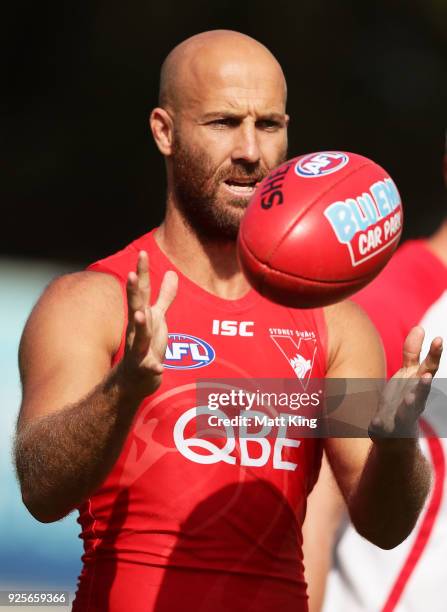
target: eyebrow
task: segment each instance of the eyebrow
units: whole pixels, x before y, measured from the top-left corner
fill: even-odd
[[[238,113],[233,111],[224,110],[220,111],[215,111],[204,114],[201,118],[202,121],[209,121],[215,119],[224,117],[225,118],[243,119],[245,115],[244,113]],[[271,112],[259,115],[256,120],[268,120],[282,122],[285,120],[286,114],[284,113]]]

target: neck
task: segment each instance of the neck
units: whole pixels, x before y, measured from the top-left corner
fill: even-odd
[[[437,231],[428,239],[427,244],[428,248],[440,259],[445,266],[447,266],[447,221],[444,221]]]
[[[250,287],[242,273],[237,259],[236,242],[230,241],[219,243],[211,243],[201,240],[185,221],[176,208],[168,205],[165,219],[155,234],[155,238],[160,248],[178,269],[191,280],[204,289],[215,295],[225,299],[238,299],[242,297],[249,291]]]

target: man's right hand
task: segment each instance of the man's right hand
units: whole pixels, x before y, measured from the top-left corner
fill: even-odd
[[[139,393],[145,396],[154,392],[161,383],[161,378],[168,337],[168,333],[165,316],[176,295],[178,283],[178,278],[175,272],[169,271],[164,275],[157,300],[154,304],[150,305],[151,294],[148,255],[146,251],[140,251],[138,258],[136,272],[129,272],[126,287],[127,291],[128,323],[126,333],[125,352],[122,362],[119,367],[123,373],[126,381],[137,387]]]

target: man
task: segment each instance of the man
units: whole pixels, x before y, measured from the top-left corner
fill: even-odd
[[[322,450],[320,440],[264,439],[261,457],[243,440],[227,434],[225,441],[195,436],[197,378],[294,378],[293,370],[272,339],[272,328],[292,330],[301,351],[311,351],[314,377],[383,377],[383,354],[372,324],[351,302],[320,310],[297,311],[273,305],[249,289],[237,262],[235,241],[241,217],[257,183],[287,155],[286,83],[278,62],[263,45],[236,32],[216,31],[196,35],[177,46],[162,64],[159,107],[151,113],[150,125],[156,144],[165,158],[168,182],[166,216],[162,226],[139,239],[120,252],[92,266],[89,271],[58,279],[44,293],[27,323],[21,344],[20,359],[24,396],[18,425],[16,460],[25,504],[36,518],[45,522],[57,520],[78,506],[85,545],[84,563],[74,609],[140,612],[144,610],[307,610],[301,548],[301,529],[308,494],[317,478]],[[399,543],[412,529],[429,488],[429,469],[414,439],[383,439],[382,433],[393,434],[395,420],[412,430],[415,421],[405,404],[382,403],[374,422],[375,440],[325,440],[325,448],[349,505],[353,522],[363,535],[386,549]],[[405,399],[412,409],[421,411],[442,350],[440,338],[434,340],[425,361],[419,366],[422,332],[416,327],[405,341],[403,375],[419,382]],[[407,473],[415,474],[411,487],[404,480]],[[228,335],[228,322],[236,332]]]
[[[309,535],[308,576],[310,582],[314,609],[319,610],[323,595],[326,572],[330,569],[329,565],[331,536],[339,529],[335,552],[335,563],[328,582],[324,609],[328,612],[362,612],[366,611],[403,612],[426,609],[432,612],[443,612],[446,608],[445,585],[446,576],[444,559],[447,553],[447,498],[445,494],[446,456],[447,450],[446,439],[445,384],[443,380],[447,377],[447,363],[441,361],[438,373],[441,378],[438,388],[441,393],[430,402],[430,409],[421,421],[422,430],[426,437],[423,441],[423,450],[433,466],[433,484],[431,493],[414,531],[406,540],[392,551],[385,553],[359,537],[347,521],[340,526],[343,510],[343,503],[326,465],[322,472],[323,481],[314,489],[306,531]],[[428,240],[409,241],[400,248],[382,274],[354,298],[365,310],[379,331],[386,351],[388,376],[392,375],[400,359],[400,346],[409,329],[416,324],[422,325],[429,335],[434,331],[443,333],[446,329],[447,247],[447,220]],[[447,152],[444,156],[444,181],[447,187]],[[321,540],[315,550],[315,533]]]

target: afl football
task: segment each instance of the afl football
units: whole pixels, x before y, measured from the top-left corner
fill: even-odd
[[[238,253],[242,268],[249,282],[257,291],[270,300],[290,307],[303,308],[322,307],[345,299],[366,285],[382,270],[393,254],[401,237],[403,216],[401,201],[397,187],[387,172],[372,160],[357,154],[338,151],[312,153],[291,159],[271,172],[257,187],[241,223],[238,238]]]

